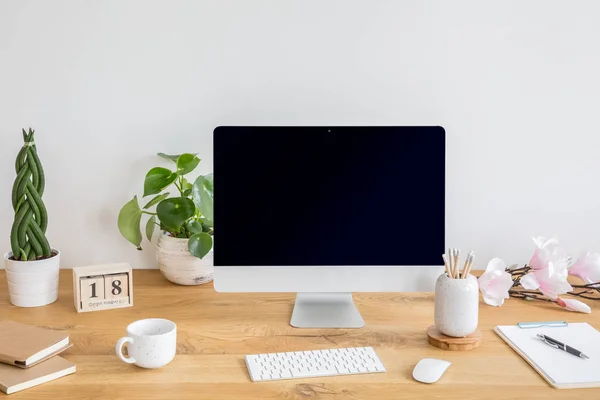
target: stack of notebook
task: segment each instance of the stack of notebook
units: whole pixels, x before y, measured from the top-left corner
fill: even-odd
[[[75,364],[57,355],[72,346],[69,342],[69,336],[63,332],[46,329],[10,321],[0,321],[0,391],[9,394],[51,381],[75,372],[76,368]]]

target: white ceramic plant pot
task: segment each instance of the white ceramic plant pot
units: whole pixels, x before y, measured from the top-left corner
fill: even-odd
[[[478,325],[479,297],[478,282],[474,276],[470,275],[465,279],[455,279],[449,278],[444,272],[437,280],[435,288],[435,301],[434,318],[435,324],[439,331],[447,336],[456,337],[465,337],[475,332]]]
[[[47,305],[56,301],[58,297],[58,292],[60,257],[60,251],[53,249],[56,255],[47,259],[32,261],[21,261],[11,260],[12,252],[5,253],[4,257],[6,272],[6,276],[8,283],[10,301],[13,305],[21,307],[37,307]]]
[[[213,254],[213,249],[202,259],[197,258],[190,253],[188,249],[188,239],[175,238],[163,233],[159,238],[157,244],[157,260],[159,268],[163,275],[171,282],[182,285],[199,285],[212,281],[214,273]]]

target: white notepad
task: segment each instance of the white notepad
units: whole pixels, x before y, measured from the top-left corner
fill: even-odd
[[[551,327],[545,326],[533,328],[524,328],[514,325],[498,326],[493,330],[554,387],[559,389],[572,388],[579,388],[600,387],[600,332],[587,323],[570,323],[566,327]],[[540,333],[545,334],[566,344],[582,352],[591,358],[586,360],[549,346],[535,336]]]

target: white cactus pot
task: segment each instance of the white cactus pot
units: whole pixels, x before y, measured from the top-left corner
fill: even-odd
[[[213,249],[202,259],[197,258],[190,253],[188,249],[188,239],[175,238],[163,233],[158,239],[157,248],[157,260],[159,268],[165,278],[174,283],[182,285],[199,285],[213,281],[214,272],[213,255]]]
[[[10,301],[13,305],[21,307],[35,307],[44,306],[55,302],[58,298],[58,292],[60,261],[60,251],[53,249],[56,254],[52,257],[46,259],[31,261],[22,261],[12,260],[13,252],[4,253],[4,257],[6,272],[6,276],[8,283]]]

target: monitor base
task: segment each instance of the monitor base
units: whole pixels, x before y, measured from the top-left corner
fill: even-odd
[[[297,328],[359,328],[364,327],[365,323],[353,301],[352,293],[297,293],[295,304],[290,324]]]

